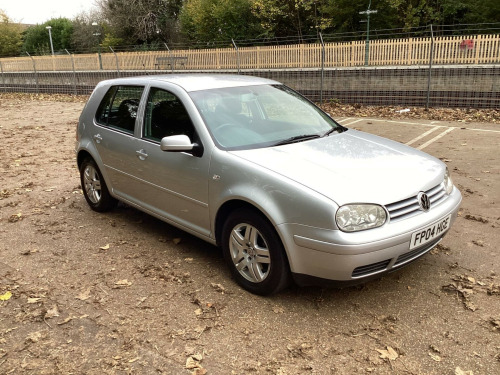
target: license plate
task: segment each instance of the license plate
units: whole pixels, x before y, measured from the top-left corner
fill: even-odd
[[[441,236],[449,229],[450,226],[451,214],[435,223],[412,234],[410,244],[410,249],[413,249],[422,246],[431,241]]]

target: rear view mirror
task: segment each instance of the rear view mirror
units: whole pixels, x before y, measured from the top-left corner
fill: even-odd
[[[191,153],[195,156],[201,156],[203,152],[203,148],[196,143],[191,143],[190,138],[186,135],[174,135],[162,138],[160,144],[160,148],[162,151],[175,152],[187,152]]]

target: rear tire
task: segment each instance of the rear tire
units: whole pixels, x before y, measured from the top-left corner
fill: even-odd
[[[117,203],[117,200],[111,196],[104,179],[98,167],[93,159],[85,159],[82,163],[80,167],[81,186],[86,200],[91,209],[98,212],[103,212],[108,211],[115,207]]]
[[[268,220],[257,211],[245,208],[236,210],[230,214],[224,225],[222,233],[222,247],[225,260],[238,284],[252,293],[260,295],[268,295],[276,293],[287,287],[291,280],[289,267],[284,248],[280,239],[274,228]]]

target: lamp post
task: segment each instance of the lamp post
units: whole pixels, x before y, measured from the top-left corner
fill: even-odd
[[[369,30],[370,14],[374,14],[377,13],[377,10],[371,10],[371,0],[369,2],[368,9],[365,11],[359,12],[359,14],[366,14],[367,18],[367,30],[366,35],[365,54],[365,66],[369,65],[368,64],[369,58]]]
[[[48,29],[50,42],[51,52],[52,56],[54,56],[54,52],[53,43],[51,32],[51,26],[46,26],[47,31]]]
[[[102,34],[99,31],[98,25],[97,22],[93,22],[91,26],[95,27],[95,31],[93,34],[96,38],[98,46],[98,53],[99,67],[101,71],[103,69],[102,66],[101,48],[99,40],[99,36]]]

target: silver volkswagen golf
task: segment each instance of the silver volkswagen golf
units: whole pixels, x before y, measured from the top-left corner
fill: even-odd
[[[242,287],[254,293],[264,295],[277,292],[293,281],[300,285],[359,283],[404,266],[426,253],[440,242],[454,221],[461,201],[461,194],[453,184],[446,165],[434,157],[396,142],[341,126],[316,106],[296,92],[279,82],[249,76],[187,74],[153,76],[108,80],[98,84],[82,112],[77,129],[76,154],[85,199],[93,210],[101,212],[111,209],[120,200],[181,229],[220,247],[233,276]]]

